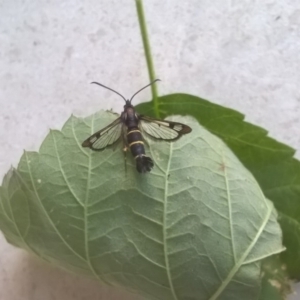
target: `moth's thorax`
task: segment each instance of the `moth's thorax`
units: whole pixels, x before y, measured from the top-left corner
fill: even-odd
[[[130,106],[131,107],[126,106],[124,108],[124,112],[122,114],[122,119],[123,121],[129,129],[130,128],[137,127],[138,125],[138,118],[135,111],[134,107]]]

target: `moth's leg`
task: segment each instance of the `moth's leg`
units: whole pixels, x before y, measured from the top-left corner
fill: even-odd
[[[125,172],[127,175],[127,152],[128,148],[124,147],[123,149],[124,157],[124,166]]]
[[[122,132],[121,136],[122,135],[123,146],[124,160],[124,164],[125,172],[127,175],[127,152],[129,148],[129,146],[127,140],[127,129],[125,125],[124,124],[122,128]]]
[[[125,142],[124,144],[124,138],[123,140],[123,147],[124,159],[124,163],[125,173],[127,173],[127,154],[128,148],[126,144]]]

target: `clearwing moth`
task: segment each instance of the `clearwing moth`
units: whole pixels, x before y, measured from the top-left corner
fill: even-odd
[[[122,140],[124,148],[123,149],[125,154],[129,148],[136,162],[136,168],[139,173],[145,173],[151,171],[154,165],[153,160],[145,154],[144,139],[145,137],[149,137],[155,140],[167,141],[168,142],[177,140],[183,135],[191,132],[193,130],[188,126],[181,123],[152,118],[144,115],[140,115],[136,112],[134,107],[131,103],[133,98],[144,89],[160,80],[157,79],[136,92],[129,101],[126,98],[116,91],[97,82],[91,82],[114,92],[123,98],[125,102],[124,110],[118,118],[110,124],[102,129],[96,132],[89,137],[82,143],[82,147],[88,147],[93,150],[97,151],[101,151],[108,147],[113,145]]]

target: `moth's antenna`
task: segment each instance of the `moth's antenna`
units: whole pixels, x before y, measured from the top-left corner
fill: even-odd
[[[126,101],[125,97],[121,95],[121,94],[114,90],[104,85],[97,82],[91,82],[91,84],[96,84],[109,90],[114,92],[123,98],[125,102],[126,102]]]
[[[131,102],[134,97],[135,96],[140,92],[149,86],[153,84],[158,81],[162,81],[160,79],[156,79],[154,80],[147,85],[145,86],[139,90],[131,97],[130,102]]]

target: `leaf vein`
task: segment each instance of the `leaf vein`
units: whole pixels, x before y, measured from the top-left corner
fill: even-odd
[[[49,222],[52,226],[54,230],[63,243],[65,244],[67,248],[79,258],[84,261],[86,261],[80,254],[75,251],[74,250],[63,237],[56,226],[55,225],[46,209],[43,204],[37,190],[34,182],[32,173],[28,157],[27,152],[25,152],[25,156],[28,169],[31,183],[32,183],[32,187],[37,199],[40,204],[43,211]],[[24,185],[30,192],[30,189],[17,171],[16,172],[16,173],[20,179],[24,184]]]

